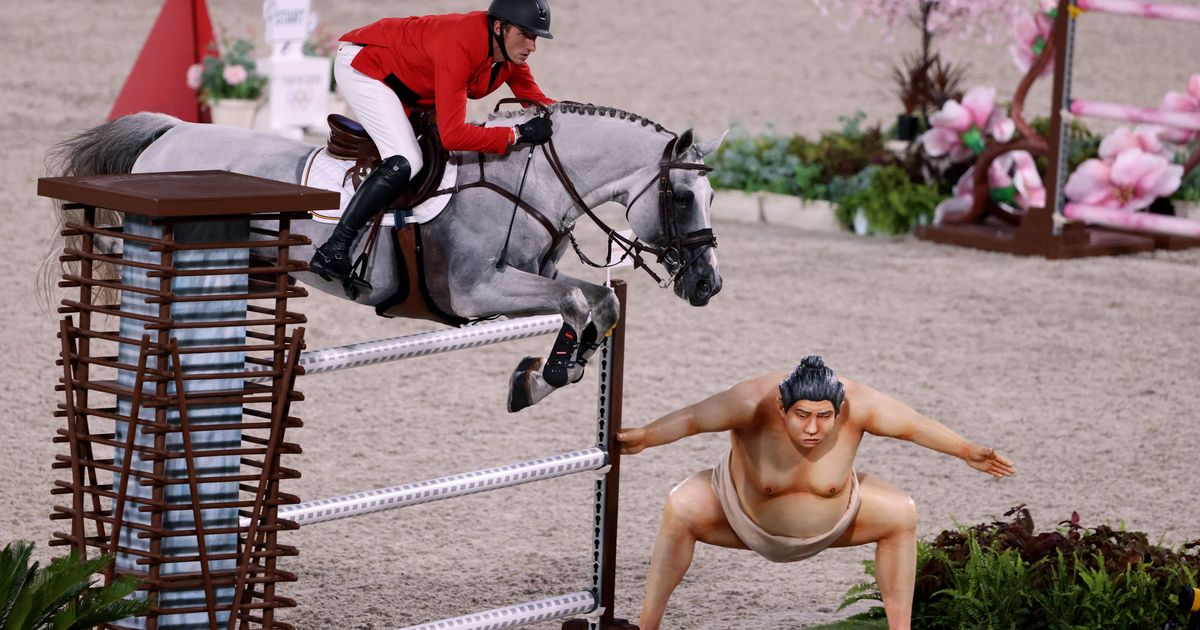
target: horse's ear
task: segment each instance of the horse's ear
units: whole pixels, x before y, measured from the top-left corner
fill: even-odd
[[[674,157],[677,159],[683,156],[683,155],[692,145],[694,141],[694,134],[692,129],[688,128],[677,139],[674,150]]]
[[[722,143],[730,131],[727,130],[718,136],[697,145],[697,149],[699,152],[701,158],[715,153]]]

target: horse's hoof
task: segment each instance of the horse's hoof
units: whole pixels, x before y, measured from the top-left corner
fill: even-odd
[[[542,362],[541,358],[529,356],[524,358],[518,365],[510,378],[510,387],[507,408],[510,413],[518,412],[532,405],[532,382],[533,376],[540,367]]]
[[[574,357],[579,345],[579,338],[572,326],[564,322],[543,370],[542,376],[546,383],[551,386],[557,388],[567,385],[569,381],[569,372],[574,362]]]

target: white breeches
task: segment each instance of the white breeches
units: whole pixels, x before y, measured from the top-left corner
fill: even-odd
[[[337,83],[360,124],[364,127],[374,142],[383,160],[395,155],[402,155],[409,161],[412,178],[424,167],[420,148],[404,107],[395,93],[383,82],[367,76],[351,67],[351,63],[363,46],[342,42],[339,47],[334,65],[334,72]]]

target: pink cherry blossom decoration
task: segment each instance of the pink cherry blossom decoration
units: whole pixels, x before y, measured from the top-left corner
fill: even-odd
[[[1170,111],[1194,113],[1200,112],[1200,74],[1194,74],[1189,79],[1186,92],[1168,92],[1164,97],[1162,103],[1162,109]],[[1162,138],[1166,141],[1177,144],[1187,144],[1200,135],[1200,132],[1185,129],[1173,128],[1163,129]]]
[[[989,135],[1003,142],[1009,140],[1014,132],[1014,122],[995,106],[995,88],[981,86],[973,88],[966,93],[961,104],[953,100],[947,101],[940,110],[930,118],[931,129],[923,134],[921,140],[928,154],[933,157],[947,155],[955,162],[967,160],[982,152]]]
[[[1053,12],[1056,3],[1043,1],[1040,12],[1033,14],[1026,14],[1017,18],[1013,26],[1013,34],[1015,42],[1009,48],[1010,53],[1019,70],[1023,73],[1027,73],[1048,42],[1053,28]],[[1044,68],[1039,77],[1047,76],[1053,72],[1053,56],[1050,61]]]
[[[1161,155],[1148,153],[1138,148],[1126,148],[1111,163],[1097,159],[1090,159],[1081,164],[1068,180],[1064,189],[1067,199],[1084,204],[1131,211],[1148,208],[1156,198],[1170,196],[1180,187],[1183,171],[1182,165],[1174,165]]]

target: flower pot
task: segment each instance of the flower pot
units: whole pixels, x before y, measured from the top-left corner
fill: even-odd
[[[859,236],[867,236],[871,235],[871,231],[869,221],[863,209],[860,207],[855,210],[852,221],[852,227],[855,234]]]
[[[908,114],[901,114],[897,116],[896,139],[903,141],[910,142],[915,139],[919,128],[919,119],[915,116]]]
[[[259,106],[259,100],[239,99],[218,99],[210,102],[209,106],[212,123],[248,129],[253,128],[255,115]]]

